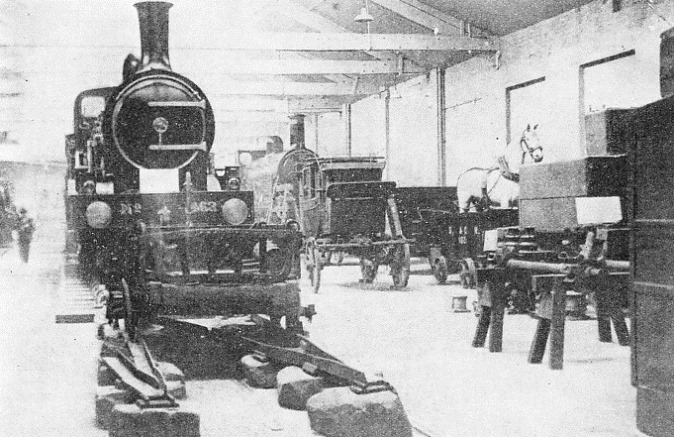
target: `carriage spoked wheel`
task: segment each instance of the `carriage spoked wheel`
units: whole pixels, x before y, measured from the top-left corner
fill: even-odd
[[[408,243],[396,246],[394,250],[393,259],[389,269],[393,280],[394,288],[404,288],[407,286],[410,274],[410,248]]]
[[[371,259],[364,257],[360,257],[360,265],[362,278],[361,281],[365,283],[372,283],[376,277],[379,266],[377,260]]]
[[[459,274],[460,278],[460,282],[463,288],[467,289],[474,288],[476,284],[476,268],[475,264],[473,260],[469,258],[464,258],[460,263],[460,269]]]
[[[306,267],[309,272],[309,277],[311,284],[312,291],[317,294],[320,287],[321,275],[321,271],[323,267],[322,257],[320,250],[313,239],[309,239],[306,244],[306,254],[307,260]]]
[[[312,279],[312,289],[314,293],[318,293],[320,287],[321,277],[321,272],[323,268],[323,265],[319,248],[315,245],[312,250],[313,265],[313,269],[311,277]]]
[[[436,259],[432,265],[432,271],[434,276],[439,284],[445,284],[448,276],[448,266],[447,261],[445,257],[441,255]]]

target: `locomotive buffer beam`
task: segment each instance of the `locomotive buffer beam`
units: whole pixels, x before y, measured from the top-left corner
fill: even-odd
[[[126,339],[125,344],[130,353],[129,357],[123,347],[108,345],[114,353],[112,356],[106,356],[102,358],[103,362],[117,377],[125,388],[131,391],[137,397],[136,404],[141,408],[160,408],[177,407],[178,403],[168,392],[164,377],[153,358],[147,346],[143,340],[137,342]]]

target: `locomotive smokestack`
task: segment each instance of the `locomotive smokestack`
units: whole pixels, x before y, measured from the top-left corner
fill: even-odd
[[[290,126],[290,141],[291,147],[294,146],[298,148],[305,148],[305,129],[304,120],[305,116],[302,114],[295,114],[289,117],[291,118]]]
[[[153,69],[171,70],[168,48],[168,42],[169,10],[173,4],[166,2],[162,2],[149,1],[134,4],[137,9],[139,18],[141,42],[141,57],[138,72],[141,72]]]

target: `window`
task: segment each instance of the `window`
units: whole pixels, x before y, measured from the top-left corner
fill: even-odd
[[[580,101],[581,117],[588,113],[600,111],[610,108],[622,108],[637,107],[649,102],[644,100],[644,96],[651,94],[643,88],[645,81],[636,80],[640,73],[641,69],[637,62],[634,50],[630,50],[612,56],[587,63],[580,66]]]
[[[519,134],[528,125],[532,126],[544,122],[540,119],[546,112],[542,106],[545,94],[544,89],[545,76],[536,79],[525,82],[506,88],[506,124],[507,134],[506,141],[509,144],[513,137]]]

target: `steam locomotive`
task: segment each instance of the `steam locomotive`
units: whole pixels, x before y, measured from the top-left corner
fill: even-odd
[[[66,137],[66,156],[69,164],[66,180],[67,249],[78,264],[78,269],[86,279],[105,287],[108,293],[108,317],[111,321],[124,318],[126,327],[133,327],[146,316],[161,314],[217,315],[263,313],[276,322],[285,316],[287,326],[299,326],[299,288],[291,276],[299,274],[299,252],[301,237],[297,223],[269,225],[254,222],[254,192],[241,190],[236,167],[214,172],[209,154],[215,137],[214,113],[207,97],[195,83],[171,69],[168,52],[168,11],[172,4],[163,2],[142,2],[135,5],[140,21],[141,57],[129,55],[123,63],[123,81],[119,86],[86,90],[77,96],[74,106],[74,133]]]

